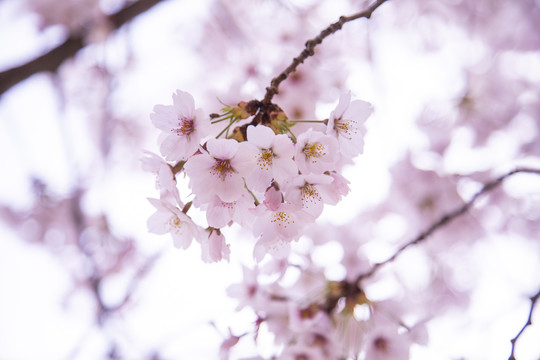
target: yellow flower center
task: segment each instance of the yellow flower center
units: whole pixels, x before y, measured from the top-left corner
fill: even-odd
[[[190,135],[195,130],[193,124],[194,126],[194,119],[185,117],[181,117],[177,120],[179,120],[178,127],[172,130],[174,132],[179,136],[184,135]]]
[[[221,178],[222,182],[223,181],[227,178],[225,177],[230,177],[233,170],[232,168],[229,160],[226,160],[216,159],[216,163],[213,167],[211,171],[212,174],[217,176]]]
[[[260,168],[262,170],[269,170],[273,163],[273,159],[275,155],[272,151],[267,149],[263,149],[259,156],[257,160],[257,164]]]
[[[286,227],[289,225],[295,222],[286,212],[282,211],[278,212],[276,212],[273,216],[271,222],[274,223],[280,227],[288,228]]]
[[[335,119],[334,126],[334,130],[335,128],[336,132],[349,139],[349,140],[352,139],[352,135],[357,133],[357,128],[353,125],[357,122],[353,120],[344,120],[341,118],[339,119]]]
[[[305,203],[309,202],[314,203],[316,203],[322,200],[319,193],[313,184],[305,184],[301,189],[301,197],[305,208]]]
[[[182,226],[182,222],[179,218],[179,217],[175,215],[170,219],[168,223],[171,232],[172,231],[176,232],[180,231],[180,230]]]
[[[326,150],[324,145],[318,142],[314,142],[316,143],[307,143],[303,149],[303,153],[305,154],[307,158],[318,158],[326,155]],[[312,163],[314,163],[317,161],[314,159],[312,159]]]

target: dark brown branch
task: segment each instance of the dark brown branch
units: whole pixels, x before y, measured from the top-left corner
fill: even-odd
[[[270,103],[274,95],[278,94],[278,91],[280,83],[287,79],[288,76],[295,71],[297,67],[309,57],[314,55],[314,50],[317,45],[321,43],[325,38],[341,29],[344,24],[351,21],[361,18],[370,18],[375,10],[387,0],[378,0],[366,9],[366,10],[350,16],[341,16],[338,21],[330,25],[325,29],[320,32],[318,36],[306,42],[304,50],[298,56],[294,58],[291,64],[279,75],[272,79],[271,86],[266,88],[266,94],[262,101],[265,105]]]
[[[119,28],[139,15],[143,13],[151,8],[163,0],[138,0],[128,5],[117,12],[109,16],[109,20],[115,29]]]
[[[73,34],[61,44],[42,55],[22,65],[0,72],[0,96],[14,86],[20,82],[39,72],[54,72],[67,59],[74,56],[77,52],[85,46],[84,36],[79,34]],[[130,4],[108,17],[109,22],[113,29],[117,29],[134,18],[152,7],[162,0],[139,0]]]
[[[511,341],[511,353],[509,359],[510,360],[516,360],[514,353],[515,349],[515,345],[517,341],[527,327],[532,324],[532,315],[537,301],[540,297],[540,289],[534,296],[530,297],[530,301],[531,303],[528,318],[526,323],[525,324],[518,333]]]
[[[507,178],[518,173],[530,173],[540,175],[540,169],[521,168],[517,168],[487,183],[467,202],[458,208],[442,216],[439,220],[434,223],[426,230],[413,239],[402,246],[389,258],[379,263],[375,263],[369,271],[358,276],[355,283],[358,283],[364,279],[372,276],[383,266],[395,260],[404,250],[413,245],[420,243],[432,235],[436,231],[460,216],[466,213],[474,204],[480,196],[491,191],[500,185]]]

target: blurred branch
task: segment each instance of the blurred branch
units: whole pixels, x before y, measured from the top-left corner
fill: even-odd
[[[507,178],[518,173],[528,173],[540,175],[540,169],[522,168],[517,168],[487,183],[467,202],[458,208],[442,216],[439,220],[434,223],[426,230],[420,234],[415,238],[402,246],[389,258],[379,263],[375,263],[369,271],[358,276],[356,280],[357,284],[364,279],[372,276],[384,265],[393,261],[406,249],[411,246],[419,243],[425,240],[436,231],[460,216],[466,213],[474,204],[480,196],[493,190],[499,186]]]
[[[0,72],[0,96],[18,83],[37,73],[47,71],[54,72],[67,59],[74,56],[77,52],[85,46],[84,34],[73,34],[61,44],[42,55],[22,65]],[[160,2],[162,0],[138,0],[126,6],[117,12],[108,16],[109,23],[113,29],[117,29]]]
[[[295,57],[290,65],[280,74],[271,80],[271,86],[266,88],[266,94],[262,101],[265,105],[270,103],[274,95],[278,94],[278,90],[280,83],[287,79],[290,74],[296,71],[296,68],[309,57],[314,55],[314,50],[317,45],[321,43],[325,38],[341,29],[344,24],[351,21],[361,18],[369,19],[375,10],[387,0],[378,0],[363,11],[350,16],[341,16],[338,21],[330,25],[319,33],[319,35],[305,43],[305,47],[299,56]]]
[[[537,301],[540,297],[540,289],[534,296],[530,297],[530,301],[531,303],[528,318],[526,323],[525,324],[518,333],[511,341],[512,346],[511,348],[511,352],[510,356],[508,360],[516,360],[514,353],[515,349],[515,344],[524,331],[528,326],[532,324],[532,317],[533,311]]]

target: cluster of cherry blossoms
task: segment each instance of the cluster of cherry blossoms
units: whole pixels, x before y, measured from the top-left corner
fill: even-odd
[[[275,104],[268,104],[255,100],[225,107],[222,114],[206,115],[203,110],[196,108],[193,96],[178,90],[173,96],[173,105],[156,105],[151,116],[154,126],[162,131],[159,137],[160,151],[163,158],[151,153],[143,160],[143,166],[156,174],[160,199],[149,199],[157,211],[147,220],[150,231],[160,234],[171,233],[176,247],[187,248],[195,238],[202,246],[203,261],[216,261],[229,258],[230,250],[221,229],[236,222],[250,231],[257,239],[254,249],[254,257],[259,262],[268,252],[278,259],[288,256],[290,243],[298,239],[307,225],[314,222],[322,212],[325,204],[336,205],[348,191],[348,181],[340,174],[342,167],[363,151],[364,123],[372,112],[372,104],[359,100],[351,101],[351,93],[343,95],[336,107],[325,120],[289,120],[284,112]],[[182,172],[188,176],[192,199],[188,203],[183,202],[176,183],[176,176]],[[207,227],[198,224],[187,214],[192,205],[206,212]]]

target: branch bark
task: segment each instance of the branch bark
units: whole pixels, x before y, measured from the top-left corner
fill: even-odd
[[[511,341],[511,353],[509,359],[510,360],[516,360],[514,353],[515,351],[515,345],[517,341],[522,334],[529,325],[532,325],[532,315],[537,301],[540,297],[540,289],[534,296],[530,297],[530,301],[531,303],[528,318],[526,323],[525,324],[518,333]]]
[[[317,45],[321,43],[325,38],[341,29],[345,23],[361,18],[369,19],[377,8],[388,0],[378,0],[365,10],[350,16],[341,16],[338,21],[330,25],[325,29],[320,32],[318,36],[306,42],[304,50],[298,56],[294,58],[292,62],[284,71],[271,80],[271,86],[266,88],[266,93],[264,98],[262,101],[263,104],[270,104],[274,95],[278,94],[279,85],[291,74],[297,70],[295,69],[309,57],[314,55],[314,50]]]
[[[517,168],[485,184],[470,200],[454,210],[442,216],[439,220],[434,223],[426,230],[413,239],[402,246],[389,258],[379,263],[375,263],[369,271],[358,276],[356,280],[356,284],[359,284],[361,280],[372,276],[383,266],[393,261],[405,250],[409,247],[425,240],[438,230],[455,219],[464,214],[471,208],[479,197],[493,190],[503,183],[503,181],[509,177],[518,173],[527,173],[540,175],[540,169],[522,168]]]
[[[22,65],[0,72],[0,96],[20,82],[39,72],[55,72],[65,60],[72,57],[81,49],[85,46],[84,35],[78,34],[73,34],[61,44],[42,55]],[[160,2],[162,0],[138,0],[126,6],[107,18],[113,29],[117,29]]]

